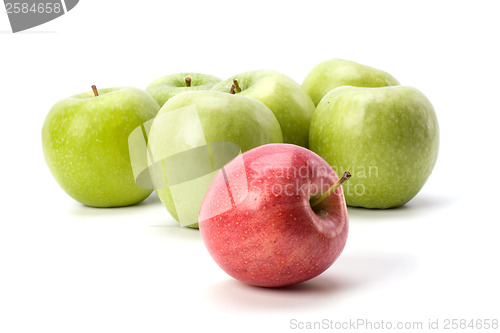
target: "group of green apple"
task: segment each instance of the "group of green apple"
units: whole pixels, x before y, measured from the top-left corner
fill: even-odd
[[[127,206],[140,202],[149,196],[153,190],[139,187],[134,180],[129,154],[128,136],[136,127],[158,116],[186,106],[196,105],[206,142],[231,142],[237,144],[243,152],[268,143],[290,143],[310,149],[329,163],[339,175],[348,170],[353,176],[344,189],[347,205],[371,208],[389,208],[403,205],[416,195],[429,177],[437,158],[439,137],[437,120],[433,107],[426,97],[417,89],[402,85],[387,72],[353,62],[340,59],[330,59],[314,67],[300,85],[290,78],[275,71],[259,70],[242,73],[223,80],[210,75],[191,73],[172,74],[155,80],[144,90],[129,87],[98,89],[64,99],[55,104],[48,115],[43,126],[42,137],[44,154],[50,170],[61,187],[74,199],[85,205],[97,207]],[[161,127],[149,133],[149,145],[169,146],[168,137],[183,135],[183,133],[161,133]],[[159,197],[172,216],[178,218],[168,186],[157,190]]]

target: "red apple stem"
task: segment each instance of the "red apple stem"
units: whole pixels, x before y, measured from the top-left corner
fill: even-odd
[[[95,97],[99,96],[98,90],[97,89],[95,85],[92,85],[91,87]]]
[[[239,81],[235,78],[233,78],[233,84],[235,88],[235,92],[238,93],[240,93],[242,90],[239,85],[238,82]]]
[[[230,93],[231,94],[235,94],[235,90],[236,86],[234,84],[231,86]]]
[[[191,77],[186,77],[185,79],[186,87],[191,87]]]
[[[339,179],[324,193],[311,204],[312,209],[313,208],[325,199],[341,185],[347,180],[351,177],[351,176],[350,172],[346,171],[345,171],[340,179]]]

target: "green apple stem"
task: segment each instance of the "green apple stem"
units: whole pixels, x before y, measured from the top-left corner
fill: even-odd
[[[333,192],[344,182],[350,178],[351,176],[350,172],[346,171],[345,171],[340,179],[339,179],[324,193],[311,204],[312,209],[313,208],[325,199]]]
[[[99,96],[98,90],[97,89],[95,85],[92,85],[91,87],[95,97]]]
[[[191,87],[191,77],[186,77],[185,79],[186,87]]]
[[[231,87],[230,92],[230,94],[235,94],[236,85],[235,87],[234,83]]]
[[[240,93],[242,90],[239,85],[238,82],[238,80],[234,78],[233,79],[233,84],[235,88],[235,92],[238,93]]]

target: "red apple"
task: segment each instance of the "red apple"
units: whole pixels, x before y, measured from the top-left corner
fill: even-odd
[[[292,144],[267,144],[248,151],[232,161],[219,171],[208,189],[199,213],[199,228],[204,242],[209,252],[219,266],[227,273],[236,279],[252,285],[267,287],[277,287],[298,283],[314,278],[330,267],[342,252],[346,242],[348,230],[348,218],[346,204],[340,183],[349,177],[348,172],[340,179],[328,163],[310,150]]]

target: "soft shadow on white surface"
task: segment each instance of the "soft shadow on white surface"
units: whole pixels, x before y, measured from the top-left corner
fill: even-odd
[[[94,217],[111,215],[115,216],[122,215],[128,215],[132,213],[136,213],[147,208],[154,208],[159,207],[164,209],[159,199],[155,193],[151,195],[143,201],[137,204],[123,207],[109,207],[107,208],[91,207],[83,205],[75,201],[73,205],[68,208],[68,213],[72,215],[83,217]],[[165,211],[165,215],[168,216],[168,212]]]
[[[251,286],[235,280],[229,277],[225,280],[212,285],[207,293],[213,303],[224,308],[239,310],[252,311],[260,310],[295,309],[321,307],[327,304],[341,303],[348,293],[386,280],[395,279],[412,271],[416,265],[416,261],[413,257],[403,256],[345,256],[320,276],[304,283],[280,288],[264,288]]]
[[[272,310],[307,307],[323,304],[326,302],[330,302],[335,298],[335,294],[346,287],[328,275],[324,274],[314,279],[304,283],[286,287],[278,288],[263,288],[248,285],[233,279],[229,277],[225,280],[211,286],[207,296],[213,304],[229,309],[254,311],[259,310]]]
[[[181,239],[187,241],[193,241],[201,243],[201,235],[198,229],[189,228],[180,226],[180,224],[171,217],[169,217],[168,224],[161,222],[154,224],[149,225],[149,231],[158,237],[163,238],[167,240],[172,238]]]
[[[155,192],[152,195],[140,203],[133,205],[124,207],[102,208],[90,207],[74,202],[66,208],[67,214],[85,225],[96,225],[103,228],[107,227],[124,229],[125,228],[131,228],[144,231],[149,235],[162,240],[168,241],[173,239],[191,242],[201,243],[201,237],[198,229],[183,227],[173,218],[162,204]]]
[[[388,209],[371,209],[359,207],[348,207],[348,213],[350,218],[367,218],[377,220],[391,220],[395,219],[400,220],[406,217],[416,217],[434,212],[452,205],[458,201],[458,197],[450,197],[426,195],[418,195],[406,204],[400,207]]]
[[[409,274],[415,270],[417,265],[417,260],[413,255],[394,254],[388,255],[376,254],[368,255],[349,255],[345,254],[337,261],[332,268],[332,273],[336,275],[338,279],[346,282],[343,284],[352,289],[356,289],[387,281],[391,279],[396,279]]]

